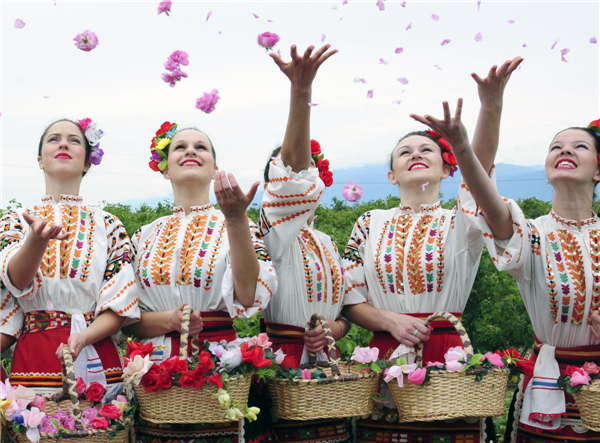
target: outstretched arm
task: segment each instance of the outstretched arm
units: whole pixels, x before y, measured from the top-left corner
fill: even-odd
[[[486,171],[489,174],[493,165],[499,143],[500,122],[503,104],[503,94],[507,83],[513,71],[520,65],[523,60],[521,57],[517,57],[512,60],[507,61],[501,65],[499,69],[494,65],[490,70],[487,77],[482,79],[475,73],[471,74],[478,86],[478,90],[481,106],[475,131],[472,144],[473,150]]]
[[[275,53],[269,54],[281,70],[290,80],[291,84],[290,108],[287,126],[280,157],[286,166],[291,166],[295,173],[309,168],[311,159],[310,140],[310,104],[312,95],[312,83],[321,64],[338,51],[329,49],[330,45],[323,46],[313,54],[314,46],[309,46],[303,56],[299,56],[295,45],[291,45],[291,52],[292,61],[286,63]]]
[[[451,117],[448,103],[443,101],[444,119],[440,120],[428,115],[422,116],[411,114],[411,117],[443,135],[450,144],[465,181],[477,203],[483,209],[483,214],[495,237],[499,239],[506,239],[513,235],[512,218],[508,208],[489,177],[487,172],[479,161],[469,143],[467,131],[461,121],[462,99],[459,98],[455,115]]]

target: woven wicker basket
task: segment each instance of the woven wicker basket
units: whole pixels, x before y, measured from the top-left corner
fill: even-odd
[[[408,382],[407,376],[405,376],[404,387],[400,388],[396,382],[392,382],[388,385],[398,409],[401,422],[426,421],[457,418],[478,417],[488,417],[504,415],[505,410],[504,403],[509,371],[505,369],[490,369],[480,382],[475,381],[476,375],[482,370],[474,369],[463,372],[443,371],[430,371],[430,381],[423,386],[418,386]],[[433,314],[424,322],[427,327],[433,319],[442,318],[449,320],[457,330],[463,342],[463,346],[470,361],[473,354],[473,350],[467,333],[459,320],[450,313],[442,311]],[[417,354],[416,363],[420,363],[422,359],[422,343],[416,347]]]
[[[67,438],[72,439],[77,439],[86,443],[103,443],[107,442],[116,443],[129,443],[129,432],[131,425],[131,419],[127,417],[123,418],[125,429],[117,431],[115,426],[110,426],[106,429],[102,429],[84,430],[81,421],[81,411],[83,402],[79,401],[76,388],[76,381],[72,356],[67,346],[63,346],[63,353],[64,360],[63,365],[63,391],[49,398],[47,403],[52,403],[49,409],[47,406],[44,410],[48,415],[57,412],[57,404],[66,411],[72,406],[75,425],[75,429],[71,431]],[[51,434],[40,432],[41,437],[39,441],[43,443],[54,443],[59,439],[58,434]],[[15,436],[19,443],[31,443],[26,435],[20,433]],[[108,437],[114,432],[114,437]],[[67,401],[64,397],[68,397]]]
[[[206,384],[197,390],[192,388],[184,388],[174,385],[165,390],[160,389],[156,391],[148,393],[140,383],[133,386],[139,401],[139,411],[142,419],[154,423],[218,423],[232,421],[227,418],[227,409],[220,407],[217,401],[211,397],[215,390],[214,386]],[[238,402],[241,406],[246,407],[251,383],[252,373],[241,376],[236,376],[228,379],[230,397]],[[180,354],[180,359],[187,360],[187,351],[189,331],[189,321],[192,310],[191,306],[187,305],[183,309]],[[192,338],[192,359],[198,359],[200,354],[198,339],[197,335]]]
[[[310,324],[311,328],[315,328],[319,319],[326,333],[330,360],[328,367],[323,370],[329,377],[319,380],[300,380],[292,382],[286,379],[267,378],[267,383],[272,397],[274,413],[280,418],[291,420],[308,420],[328,418],[340,418],[371,414],[375,409],[375,404],[372,397],[377,395],[380,375],[372,371],[368,372],[360,372],[356,369],[357,365],[348,363],[338,364],[336,347],[330,329],[323,317],[317,314],[313,314]],[[311,354],[309,367],[316,367],[316,356]]]
[[[600,380],[596,380],[588,386],[583,386],[579,392],[573,395],[575,399],[580,412],[582,424],[585,427],[593,431],[600,432]]]

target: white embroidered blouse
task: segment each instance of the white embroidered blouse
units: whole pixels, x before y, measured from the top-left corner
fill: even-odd
[[[4,334],[9,335],[14,337],[18,337],[22,331],[23,328],[24,318],[23,312],[4,284],[0,280],[0,319],[1,317],[0,331]]]
[[[263,315],[266,321],[305,328],[313,313],[319,313],[326,318],[335,319],[339,316],[342,307],[345,288],[345,277],[337,247],[330,237],[308,225],[308,220],[317,207],[325,187],[316,168],[295,173],[278,158],[271,162],[269,173],[269,182],[264,193],[259,222],[259,226],[272,259],[279,279],[279,288]]]
[[[430,206],[422,205],[419,212],[414,212],[412,208],[404,206],[388,210],[373,210],[362,215],[355,225],[343,258],[346,271],[347,288],[345,304],[371,303],[374,307],[399,313],[431,313],[441,310],[462,313],[467,302],[477,271],[484,243],[476,215],[477,207],[466,186],[461,180],[456,207],[451,210],[443,209],[439,203]]]
[[[225,311],[233,318],[249,318],[267,306],[277,288],[277,278],[260,233],[253,222],[249,219],[249,225],[255,250],[260,266],[254,303],[249,307],[244,307],[234,296],[233,276],[230,261],[230,250],[225,219],[222,213],[210,205],[191,207],[191,213],[186,216],[183,207],[175,207],[171,216],[165,216],[139,229],[132,238],[135,253],[134,266],[139,288],[141,309],[149,311],[164,311],[177,309],[183,302],[200,311]],[[163,354],[167,359],[170,355],[170,338],[164,336],[147,339],[157,346],[163,345],[167,347]]]
[[[49,309],[76,314],[93,312],[97,315],[108,309],[132,321],[138,320],[140,316],[134,273],[130,263],[130,242],[124,227],[116,217],[97,208],[86,206],[80,197],[62,195],[58,203],[50,196],[43,197],[42,204],[15,211],[7,211],[1,219],[2,229],[0,236],[0,257],[2,268],[0,278],[11,294],[18,299],[18,303],[24,312]],[[70,232],[69,238],[63,241],[51,240],[33,281],[29,286],[21,290],[12,285],[7,272],[10,260],[21,247],[30,230],[29,225],[20,216],[25,211],[50,223],[62,224],[64,232]]]

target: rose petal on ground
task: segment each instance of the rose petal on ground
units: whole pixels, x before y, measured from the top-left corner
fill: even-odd
[[[209,10],[208,15],[207,13],[206,21],[208,21],[212,14],[212,10]]]
[[[380,64],[388,65],[386,64],[390,63],[386,60],[382,58],[380,58],[379,61]]]
[[[481,33],[477,33],[474,38],[475,41],[478,42],[482,41],[482,35]]]
[[[376,4],[380,11],[384,11],[385,9],[385,3],[384,5],[385,0],[378,0]]]
[[[398,78],[397,81],[398,81],[402,84],[406,85],[410,82],[405,78]]]
[[[396,48],[394,52],[397,54],[399,54],[403,52],[404,51],[402,47],[397,47],[399,48]]]
[[[324,42],[326,38],[326,34],[322,34],[321,41],[322,42]]]
[[[445,39],[441,42],[441,46],[444,46],[450,43],[451,41],[451,39]]]
[[[436,14],[432,14],[431,17],[433,20],[437,22],[438,20],[439,22],[440,17]]]
[[[21,29],[25,27],[26,23],[21,20],[22,19],[17,18],[14,23],[14,27],[18,29]]]
[[[412,22],[408,24],[406,28],[406,30],[407,30],[411,29],[412,25]]]
[[[250,13],[256,18],[254,19],[258,19],[260,17],[256,14],[254,13]]]
[[[367,93],[367,98],[370,99],[373,97],[373,90],[368,90]]]
[[[511,20],[513,19],[509,20],[508,19],[508,24],[514,24],[515,22],[515,20]]]
[[[595,37],[591,37],[589,41],[592,44],[597,44],[597,39]]]

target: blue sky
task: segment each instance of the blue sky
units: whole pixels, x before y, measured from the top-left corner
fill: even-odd
[[[101,145],[106,154],[104,161],[84,178],[81,193],[87,202],[128,202],[170,197],[170,184],[148,168],[150,139],[164,120],[197,127],[209,134],[216,147],[219,167],[234,173],[245,189],[259,179],[270,151],[283,140],[289,101],[289,82],[255,41],[258,34],[269,30],[281,36],[278,48],[285,58],[292,43],[302,47],[329,43],[340,51],[323,65],[313,86],[312,135],[321,145],[334,170],[384,162],[397,140],[407,132],[422,127],[407,116],[411,113],[441,115],[441,100],[465,99],[463,120],[472,134],[479,106],[475,84],[469,73],[486,74],[490,66],[519,55],[525,58],[520,70],[514,73],[506,92],[499,162],[526,165],[542,164],[548,145],[556,132],[568,126],[583,125],[600,117],[599,46],[589,41],[600,38],[599,2],[480,2],[446,2],[408,1],[403,8],[401,2],[385,1],[385,11],[380,11],[374,1],[266,2],[187,2],[174,0],[170,17],[156,14],[159,1],[147,2],[41,1],[2,1],[1,168],[1,207],[13,198],[25,204],[35,203],[44,192],[44,180],[36,161],[38,139],[48,123],[62,117],[94,119],[106,133]],[[189,52],[188,77],[172,88],[162,81],[163,63],[175,49]],[[194,107],[197,98],[216,87],[222,97],[212,114],[206,115]],[[100,45],[88,54],[75,48],[73,38],[88,28],[98,35]],[[13,26],[17,17],[27,24],[22,30]],[[570,48],[564,63],[559,50]],[[356,75],[366,79],[367,84],[353,82]],[[408,85],[400,84],[398,78],[408,78]],[[367,90],[373,90],[373,99],[367,99]],[[481,32],[482,42],[473,38]],[[452,41],[441,47],[444,38]]]

